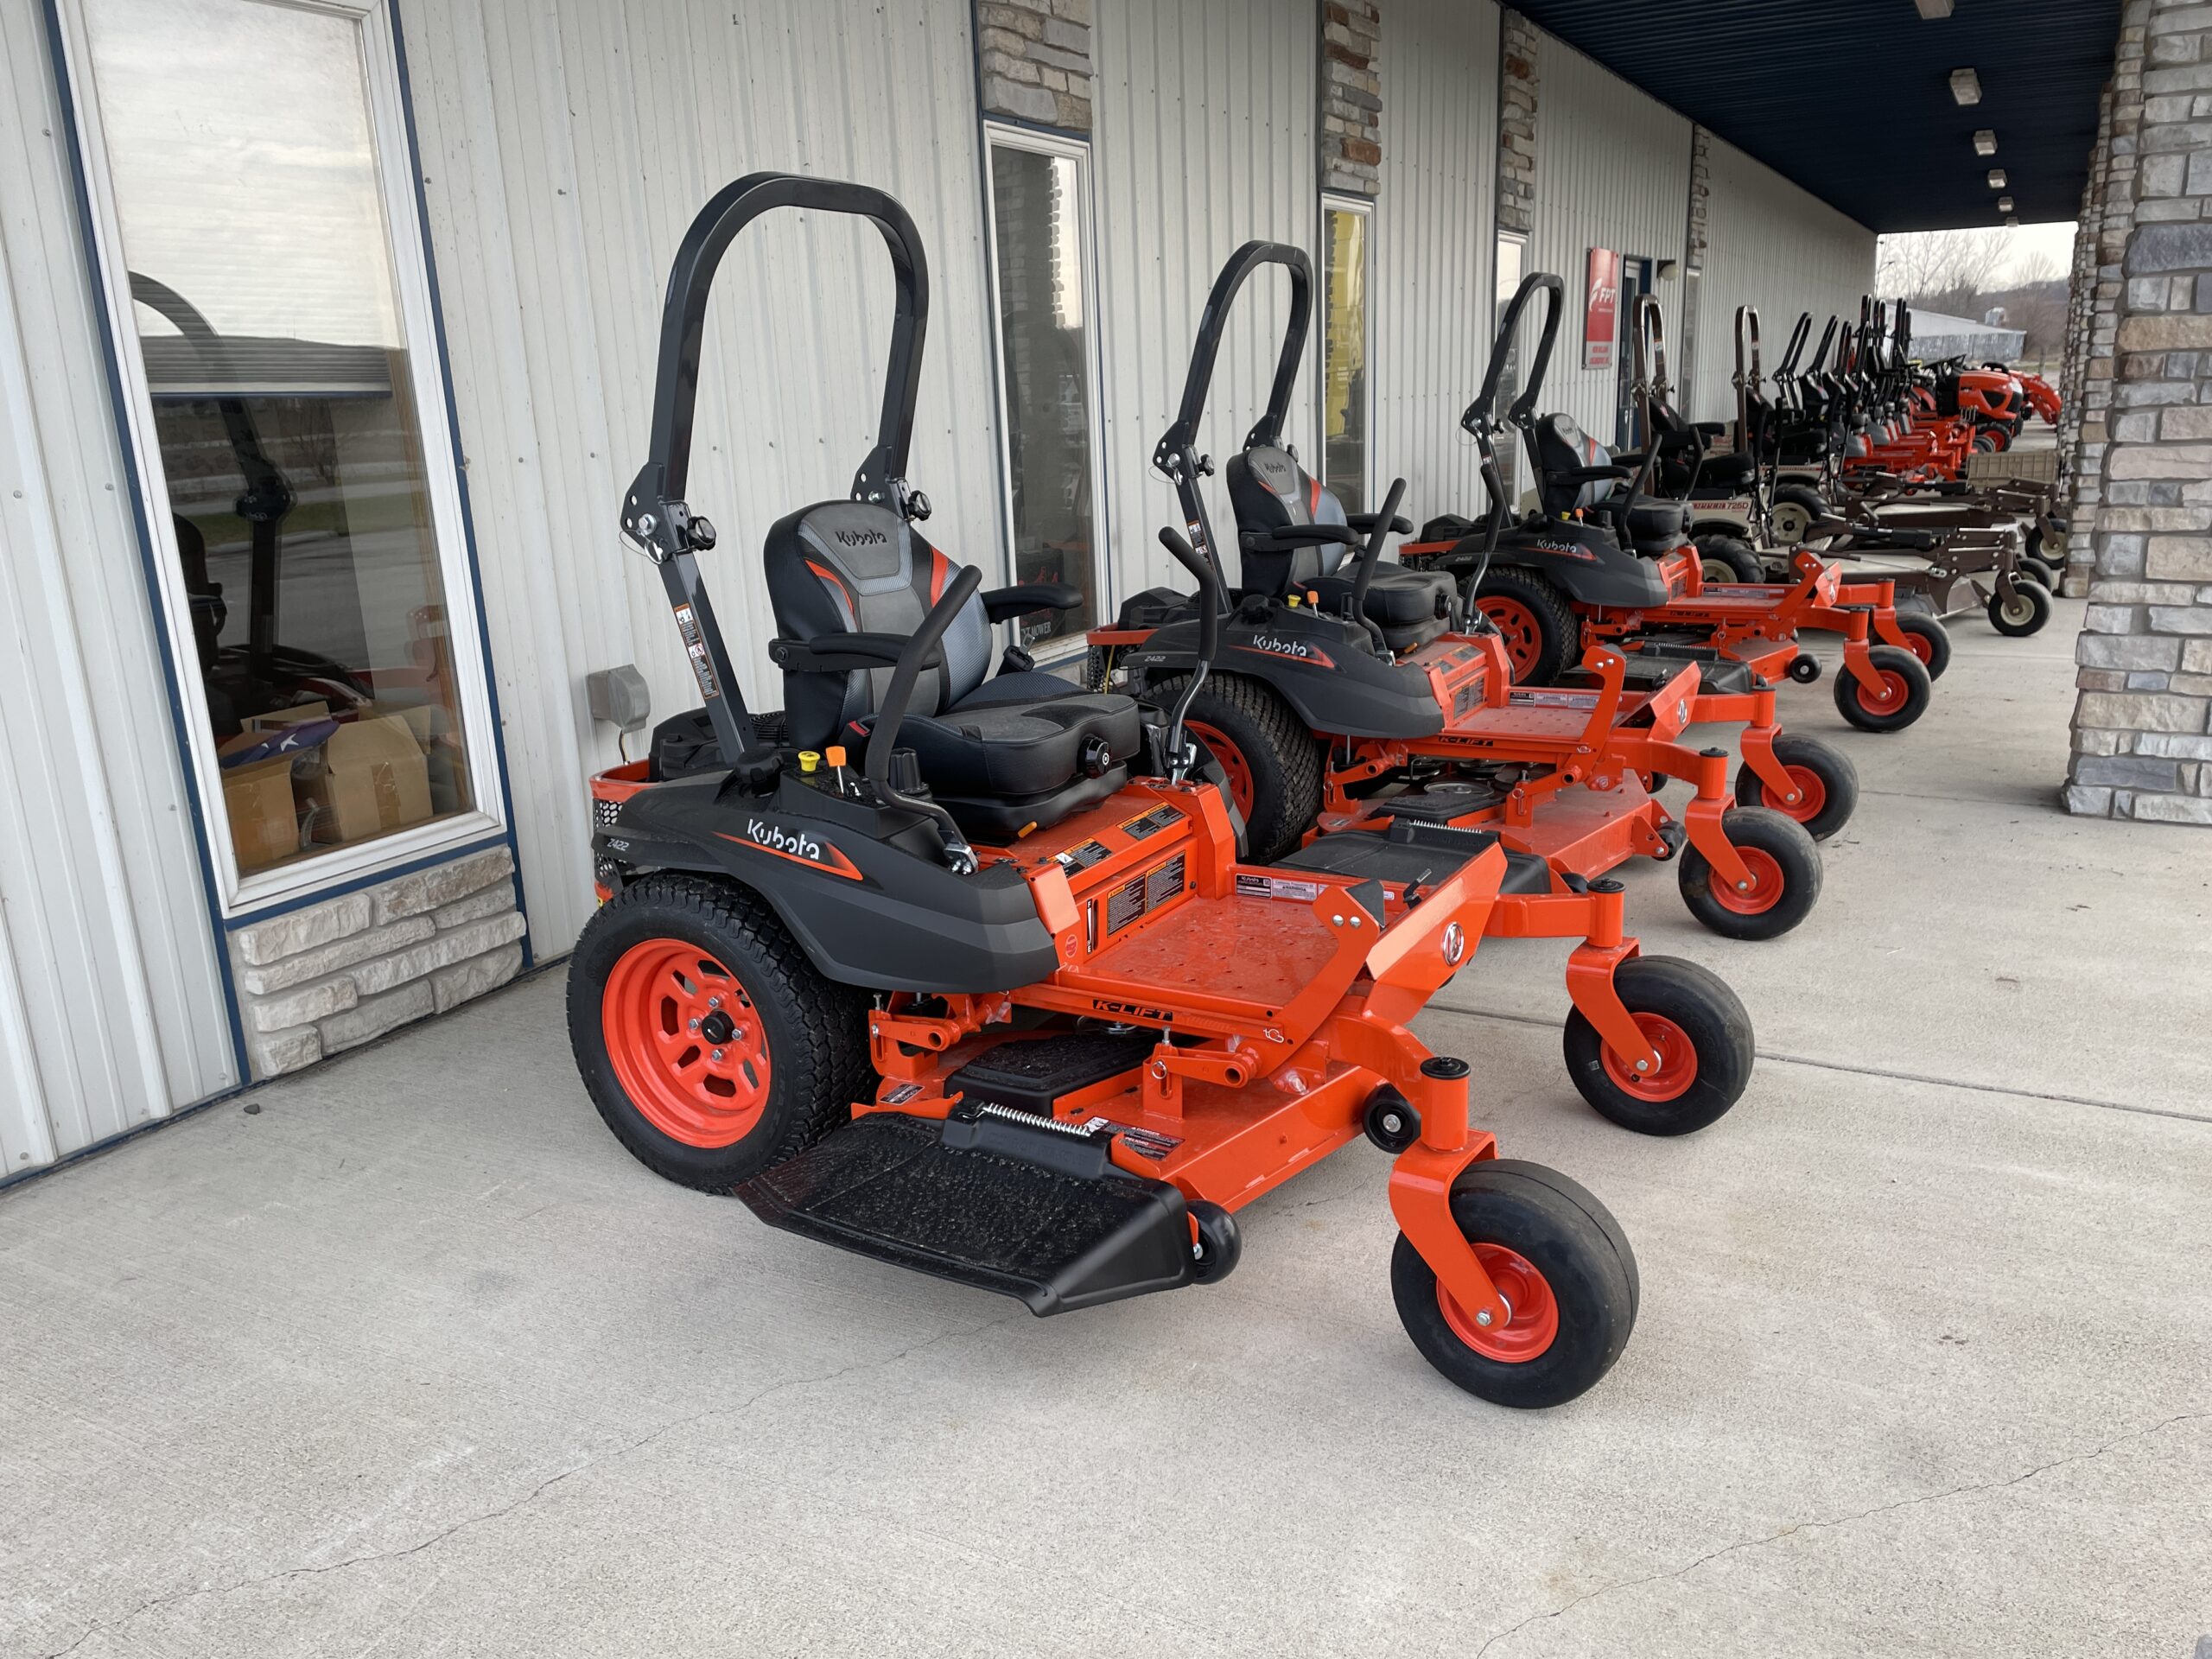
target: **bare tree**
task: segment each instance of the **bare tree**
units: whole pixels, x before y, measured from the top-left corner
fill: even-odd
[[[2002,228],[1908,233],[1883,237],[1878,251],[1878,282],[1883,293],[1904,296],[1924,308],[1956,315],[1972,315],[1974,300],[1999,286],[1999,275],[2009,257],[2008,237]]]

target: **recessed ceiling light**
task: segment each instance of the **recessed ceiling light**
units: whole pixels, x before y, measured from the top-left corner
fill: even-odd
[[[1994,154],[1997,148],[1996,137],[1993,130],[1978,130],[1974,134],[1973,140],[1975,151],[1979,156],[1986,157]]]
[[[1953,0],[1914,0],[1920,16],[1924,20],[1939,21],[1950,17],[1953,9]]]
[[[1981,89],[1976,72],[1971,67],[1954,70],[1949,76],[1950,90],[1956,104],[1962,107],[1974,105],[1980,101]]]
[[[2003,213],[2011,213],[2014,207],[2014,199],[2009,195],[2000,197],[1997,203],[1997,210]]]
[[[2017,228],[2019,223],[2017,217],[2008,217],[2005,222],[2006,228]]]
[[[2007,177],[2004,169],[1991,169],[1986,175],[1988,188],[1993,190],[2003,190],[2007,185]]]

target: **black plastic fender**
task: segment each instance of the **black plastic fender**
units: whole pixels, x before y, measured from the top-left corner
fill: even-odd
[[[1386,663],[1375,653],[1363,628],[1302,607],[1271,605],[1262,620],[1233,614],[1225,620],[1213,672],[1237,674],[1260,681],[1281,696],[1308,729],[1332,736],[1415,740],[1441,731],[1445,717],[1427,675],[1416,666]],[[1141,683],[1190,671],[1198,658],[1198,625],[1194,619],[1162,626],[1141,645],[1123,651],[1116,660]]]

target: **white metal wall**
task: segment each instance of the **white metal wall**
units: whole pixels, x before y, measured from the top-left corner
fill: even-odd
[[[1403,513],[1417,524],[1440,512],[1480,514],[1484,505],[1475,449],[1458,424],[1486,371],[1491,340],[1498,96],[1499,10],[1491,0],[1392,0],[1383,18],[1381,54],[1385,107],[1381,197],[1375,212],[1375,487],[1377,503],[1394,476],[1408,479]]]
[[[1100,0],[1094,26],[1094,156],[1103,321],[1106,463],[1116,598],[1156,582],[1188,582],[1156,543],[1157,528],[1179,521],[1173,489],[1150,467],[1151,449],[1175,416],[1198,318],[1216,272],[1234,248],[1255,237],[1317,250],[1316,102],[1318,13],[1311,0]],[[1288,293],[1287,277],[1271,269],[1249,282],[1218,360],[1199,445],[1219,461],[1236,451],[1265,404]],[[1300,380],[1286,434],[1308,460],[1315,459],[1316,355]],[[1226,502],[1217,480],[1212,511],[1232,554]]]
[[[237,1082],[221,982],[118,442],[79,237],[66,138],[38,0],[0,3],[0,1178],[24,1171],[160,1117]]]
[[[1562,41],[1546,36],[1541,51],[1531,269],[1555,273],[1564,281],[1568,307],[1541,403],[1547,410],[1565,410],[1602,442],[1612,439],[1618,399],[1615,369],[1582,369],[1582,294],[1590,247],[1611,248],[1629,257],[1680,261],[1685,250],[1692,124]],[[1680,276],[1657,283],[1655,289],[1670,321],[1679,313]]]
[[[533,944],[541,955],[566,949],[590,911],[587,773],[619,759],[613,735],[589,721],[582,683],[588,671],[634,660],[650,679],[657,716],[697,702],[656,573],[615,536],[619,498],[645,457],[661,296],[678,240],[710,193],[744,173],[772,168],[861,180],[890,188],[917,219],[931,265],[932,315],[910,476],[933,498],[932,540],[1002,580],[999,482],[968,8],[927,0],[821,0],[772,6],[689,0],[612,7],[589,0],[454,0],[405,7],[409,67],[506,745]],[[764,649],[771,626],[758,556],[767,526],[797,507],[842,495],[874,441],[892,302],[888,263],[873,226],[780,215],[754,226],[726,261],[709,322],[690,499],[721,531],[709,574],[749,699],[781,705]]]
[[[1876,234],[1717,137],[1709,143],[1708,247],[1701,285],[1695,384],[1683,406],[1696,419],[1726,419],[1733,416],[1733,317],[1736,306],[1748,302],[1759,309],[1764,365],[1770,374],[1801,310],[1813,312],[1815,338],[1831,314],[1856,320],[1860,296],[1873,286]]]

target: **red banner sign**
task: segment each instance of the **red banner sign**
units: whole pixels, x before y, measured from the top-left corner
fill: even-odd
[[[1583,362],[1585,368],[1605,369],[1613,366],[1620,293],[1621,255],[1616,251],[1592,247],[1588,251],[1585,313]]]

